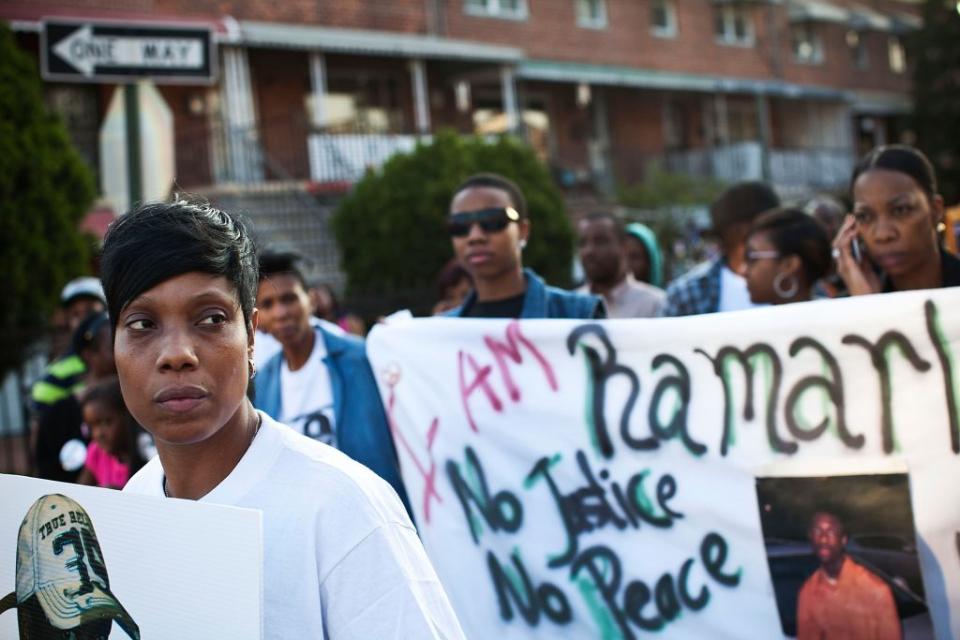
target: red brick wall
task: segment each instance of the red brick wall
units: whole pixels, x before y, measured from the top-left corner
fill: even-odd
[[[300,51],[258,50],[249,52],[249,62],[260,136],[268,161],[268,176],[280,179],[287,178],[304,179],[308,177],[307,142],[309,127],[305,99],[310,89],[307,55]],[[270,166],[271,162],[283,170]]]
[[[611,142],[610,154],[614,167],[614,173],[621,183],[632,184],[642,180],[645,168],[650,157],[663,151],[665,147],[663,124],[663,108],[664,95],[658,92],[640,91],[624,88],[612,88],[607,93],[608,114]]]
[[[212,183],[211,166],[212,151],[209,121],[206,112],[192,113],[189,106],[191,97],[196,96],[206,98],[207,88],[165,85],[158,85],[158,89],[173,114],[174,120],[176,183],[177,187],[188,188]]]
[[[49,7],[53,13],[62,14],[64,9],[76,8],[79,14],[91,12],[123,12],[179,18],[231,16],[239,20],[256,20],[355,28],[409,32],[427,32],[429,19],[426,0],[149,0],[3,0],[0,4],[0,15],[4,15],[2,5],[28,7],[31,11],[43,13],[44,7]]]
[[[755,41],[754,47],[729,46],[714,42],[712,1],[708,0],[684,0],[676,2],[678,33],[675,38],[659,38],[650,33],[649,3],[633,0],[607,0],[608,26],[602,30],[577,27],[573,0],[528,0],[528,17],[524,21],[470,15],[463,12],[463,0],[446,0],[446,20],[448,36],[522,47],[531,58],[614,65],[682,72],[761,78],[780,78],[790,81],[845,88],[852,87],[903,91],[909,88],[909,76],[893,74],[888,67],[886,49],[887,33],[866,32],[870,48],[870,68],[862,72],[855,68],[845,40],[846,28],[841,25],[823,23],[819,25],[826,53],[824,64],[809,65],[793,62],[789,18],[783,6],[756,5],[753,14]],[[875,9],[910,13],[913,5],[890,1],[872,3]],[[838,4],[864,4],[845,0],[836,0]]]
[[[846,26],[820,22],[819,27],[826,54],[822,65],[796,64],[790,50],[790,27],[785,5],[754,4],[753,14],[755,45],[747,48],[717,44],[713,34],[712,0],[676,0],[679,34],[673,39],[657,38],[650,33],[649,3],[642,0],[607,0],[608,27],[591,30],[577,26],[574,0],[527,0],[528,16],[524,21],[467,15],[463,0],[14,0],[0,3],[0,16],[7,12],[4,8],[29,7],[34,13],[46,6],[57,9],[74,8],[78,11],[129,12],[176,18],[231,16],[241,20],[258,20],[427,34],[438,23],[449,37],[520,47],[532,58],[627,66],[646,69],[759,78],[781,78],[789,81],[844,88],[904,91],[909,89],[909,74],[893,74],[887,62],[887,33],[866,32],[870,62],[867,71],[856,70],[845,41]],[[838,5],[868,7],[885,14],[918,12],[918,5],[900,0],[831,0]],[[440,6],[439,18],[433,12]]]

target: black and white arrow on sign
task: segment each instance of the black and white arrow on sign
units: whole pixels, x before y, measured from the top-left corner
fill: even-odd
[[[48,22],[44,24],[43,60],[45,77],[86,82],[113,80],[128,81],[132,79],[147,77],[169,82],[207,82],[212,80],[212,37],[209,29],[145,25]]]

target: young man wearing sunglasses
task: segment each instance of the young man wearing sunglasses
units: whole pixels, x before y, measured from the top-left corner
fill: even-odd
[[[522,265],[522,250],[526,245],[530,230],[524,195],[513,182],[497,174],[477,174],[464,181],[455,191],[447,224],[456,257],[472,277],[474,288],[460,307],[450,310],[446,315],[458,317],[513,318],[567,318],[586,319],[607,317],[603,301],[597,296],[577,294],[549,286],[534,272]]]

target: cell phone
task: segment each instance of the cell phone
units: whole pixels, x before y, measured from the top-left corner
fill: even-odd
[[[862,241],[859,236],[856,236],[851,244],[851,251],[854,258],[857,263],[863,263],[863,250],[861,246]]]

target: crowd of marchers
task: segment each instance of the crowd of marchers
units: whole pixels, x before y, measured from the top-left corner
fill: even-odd
[[[87,277],[71,281],[61,293],[63,312],[73,335],[69,345],[31,388],[33,469],[42,478],[262,509],[264,515],[266,629],[275,637],[311,633],[360,637],[460,637],[462,632],[416,536],[393,442],[356,318],[338,315],[333,291],[307,282],[298,256],[255,246],[241,220],[211,206],[179,202],[143,205],[114,222],[104,240],[100,280]],[[802,207],[786,206],[768,184],[747,181],[730,186],[710,206],[709,236],[717,245],[715,256],[668,283],[659,240],[649,227],[600,211],[577,220],[578,252],[586,282],[573,291],[554,287],[524,264],[524,247],[535,232],[523,193],[507,176],[474,174],[451,193],[446,228],[456,258],[439,273],[436,314],[457,318],[649,318],[714,313],[828,298],[960,285],[960,261],[943,246],[944,206],[930,162],[917,148],[895,145],[874,149],[852,168],[848,211],[832,198],[817,197]],[[824,585],[854,565],[825,560]],[[803,624],[815,624],[818,606],[806,597]],[[293,492],[295,486],[328,487],[321,491]],[[828,534],[810,533],[816,547]],[[304,509],[324,517],[303,518]]]

